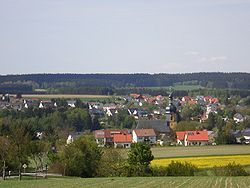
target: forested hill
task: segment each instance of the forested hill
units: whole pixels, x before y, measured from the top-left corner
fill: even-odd
[[[186,73],[184,74],[38,74],[16,75],[12,75],[0,76],[0,92],[10,92],[14,91],[27,92],[34,91],[34,89],[48,89],[84,87],[100,87],[111,88],[134,87],[157,87],[172,86],[176,84],[196,84],[208,88],[226,88],[241,89],[250,90],[250,73]]]

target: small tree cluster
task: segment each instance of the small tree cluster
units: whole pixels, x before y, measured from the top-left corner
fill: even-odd
[[[150,162],[154,159],[154,156],[152,154],[149,143],[144,142],[140,142],[131,145],[131,149],[128,154],[128,175],[141,176],[151,174]]]
[[[81,137],[70,144],[65,146],[60,156],[60,161],[64,168],[63,170],[64,170],[63,174],[65,175],[83,177],[92,177],[97,176],[97,172],[98,170],[99,164],[102,154],[101,150],[97,146],[95,142],[89,136],[89,138],[85,136],[86,137]]]

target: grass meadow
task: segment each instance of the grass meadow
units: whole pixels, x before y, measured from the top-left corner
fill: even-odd
[[[60,188],[64,187],[69,188],[82,188],[80,187],[89,188],[96,188],[94,187],[103,188],[127,188],[131,187],[136,188],[151,187],[149,188],[160,187],[168,187],[172,188],[183,187],[189,188],[188,187],[216,188],[225,187],[232,188],[236,187],[245,188],[249,187],[250,183],[250,177],[119,177],[117,178],[53,178],[33,180],[28,179],[20,181],[16,179],[3,181],[0,181],[0,187],[7,188],[9,187],[14,188]]]
[[[31,95],[27,94],[27,95],[25,94],[21,96],[24,98],[31,98],[48,99],[60,98],[73,99],[77,98],[82,99],[97,99],[110,98],[113,96],[103,95],[84,95],[68,94],[29,94]]]
[[[154,154],[155,159],[168,158],[190,157],[201,156],[214,156],[235,155],[239,155],[250,154],[250,145],[220,145],[216,146],[193,146],[185,147],[181,146],[161,147],[152,147],[151,149],[153,156]],[[124,157],[126,158],[128,153],[129,149],[117,149],[115,150],[119,150],[120,154]]]
[[[180,146],[174,147],[155,147],[151,148],[152,151],[155,158],[166,158],[179,157],[198,156],[208,156],[225,155],[229,155],[246,154],[250,154],[250,145],[220,145],[216,146],[192,146],[186,147]]]
[[[134,187],[132,188],[155,187],[168,187],[172,188],[179,187],[200,187],[207,188],[232,187],[230,188],[238,187],[242,188],[249,187],[250,183],[250,176],[242,177],[229,177],[207,176],[202,174],[192,177],[121,177],[99,178],[84,178],[62,177],[49,177],[46,179],[39,178],[37,179],[29,177],[23,177],[23,181],[18,181],[18,179],[9,179],[5,181],[0,180],[0,187],[7,188],[9,187],[14,188],[59,188],[63,187],[72,188],[77,188],[81,187],[94,188],[96,187],[101,188],[123,188],[127,188]],[[250,164],[250,146],[236,145],[232,145],[230,146],[215,146],[193,147],[153,147],[152,150],[155,158],[151,165],[157,165],[162,166],[166,165],[173,160],[187,160],[201,168],[205,169],[217,165],[217,166],[235,161],[236,163],[244,165],[248,168]],[[129,151],[125,149],[120,150],[125,157]]]

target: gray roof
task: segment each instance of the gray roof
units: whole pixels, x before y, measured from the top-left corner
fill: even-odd
[[[153,129],[156,131],[154,132],[163,133],[169,133],[170,131],[170,130],[167,124],[166,120],[139,120],[137,124],[136,129]]]
[[[242,130],[238,130],[232,133],[235,137],[248,136],[250,136],[250,128],[249,128]]]

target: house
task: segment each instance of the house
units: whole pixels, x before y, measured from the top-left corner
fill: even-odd
[[[42,100],[39,105],[39,108],[44,108]]]
[[[184,131],[182,132],[176,132],[176,141],[178,145],[182,145],[186,146],[193,145],[207,145],[209,141],[208,132],[206,131]]]
[[[112,103],[108,103],[108,104],[103,105],[103,107],[102,107],[104,111],[107,111],[109,108],[109,110],[116,109],[117,108],[116,104]]]
[[[89,108],[89,112],[91,116],[95,116],[99,118],[105,117],[104,116],[104,112],[102,110],[94,108],[90,109]]]
[[[155,144],[156,142],[156,134],[154,130],[155,129],[136,129],[132,131],[132,138],[133,136],[132,142],[134,143],[141,142],[145,141],[151,143],[151,144]]]
[[[114,134],[113,139],[114,144],[114,148],[120,147],[125,148],[130,148],[132,141],[132,135],[130,134]]]
[[[45,101],[41,101],[41,102],[43,106],[43,108],[53,108],[54,107],[54,103],[50,100],[43,100]]]
[[[205,102],[210,102],[213,97],[211,96],[205,96],[204,99]]]
[[[40,103],[40,100],[38,99],[28,99],[30,100],[25,100],[23,101],[25,109],[26,108],[30,108],[34,107],[35,108],[39,107]]]
[[[67,103],[69,107],[75,108],[76,107],[75,104],[76,106],[76,101],[74,100],[67,100]]]
[[[95,133],[94,134],[96,142],[97,143],[99,147],[110,146],[112,146],[114,143],[114,139],[113,141],[114,135],[119,134],[129,134],[129,131],[127,130],[97,130],[93,132]]]
[[[160,134],[166,134],[170,133],[170,129],[165,120],[150,120],[140,119],[137,124],[136,129],[153,129],[157,135]]]
[[[128,110],[129,114],[131,115],[138,116],[138,109],[136,108],[131,108],[129,109]]]
[[[243,122],[244,120],[244,118],[242,114],[238,113],[236,113],[233,117],[234,121],[237,123]]]
[[[135,99],[135,100],[139,102],[139,101],[144,100],[144,97],[140,94],[131,94],[129,95]]]
[[[73,135],[69,135],[66,141],[67,146],[68,145],[74,142],[72,141],[74,140],[72,136]]]
[[[219,99],[217,98],[212,98],[211,100],[210,98],[210,103],[214,104],[219,103]]]
[[[67,145],[71,143],[75,140],[82,136],[83,135],[87,133],[83,132],[69,132],[68,135],[68,139],[67,137],[66,143]]]
[[[22,110],[23,105],[22,102],[18,102],[12,105],[12,109],[19,111]]]
[[[183,96],[181,100],[184,102],[188,102],[192,100],[193,99],[189,96],[184,96],[184,98]]]
[[[53,105],[52,101],[48,100],[44,101],[40,101],[39,108],[50,108],[54,107],[54,103]],[[24,107],[27,108],[27,106]],[[27,103],[26,102],[26,104],[27,104]]]
[[[138,109],[138,118],[141,117],[148,117],[149,113],[148,110],[142,109]]]
[[[250,128],[246,128],[248,129],[240,130],[242,131],[238,130],[236,131],[231,134],[235,137],[236,143],[241,143],[242,145],[242,143],[246,144],[250,144]]]
[[[109,118],[110,117],[114,115],[119,113],[118,112],[116,109],[110,109],[108,108],[106,112],[106,114]]]

